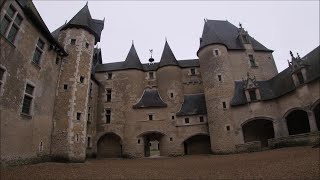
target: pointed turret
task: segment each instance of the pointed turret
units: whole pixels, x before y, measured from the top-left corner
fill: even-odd
[[[103,30],[104,26],[104,22],[105,21],[101,20],[92,19],[88,6],[88,4],[87,4],[62,28],[62,30],[65,29],[72,27],[84,28],[85,29],[94,35],[96,39],[96,43],[100,41],[101,31]]]
[[[125,68],[132,69],[138,69],[143,70],[143,67],[137,53],[133,43],[132,44],[132,45],[128,54],[125,61],[124,61],[123,65]]]
[[[169,45],[167,41],[166,40],[163,52],[160,60],[159,67],[159,68],[162,67],[170,65],[174,66],[178,66],[178,63]]]

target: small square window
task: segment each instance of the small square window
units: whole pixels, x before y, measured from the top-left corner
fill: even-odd
[[[226,109],[226,102],[222,102],[223,106],[223,109]]]
[[[228,131],[230,131],[230,126],[228,124],[226,127],[227,132]]]
[[[185,123],[188,124],[189,122],[189,118],[185,118]]]
[[[108,74],[108,80],[112,79],[112,73],[110,71]]]
[[[219,50],[217,49],[214,50],[214,55],[217,56],[219,56]]]
[[[106,89],[107,93],[106,94],[107,98],[107,102],[111,102],[111,99],[112,95],[111,97],[112,90],[110,89]]]
[[[85,45],[88,50],[89,47],[89,43],[86,43]]]
[[[111,109],[106,109],[106,123],[109,124],[110,124],[111,120]]]
[[[149,72],[149,79],[154,79],[154,72]]]
[[[257,99],[255,90],[249,90],[249,94],[251,102],[252,101],[256,101]]]
[[[64,90],[67,90],[68,89],[68,85],[66,84],[64,84],[63,88],[64,86]]]
[[[80,76],[80,83],[84,83],[84,78],[85,80],[84,76]]]
[[[170,93],[170,97],[173,98],[174,96],[174,94],[172,93]]]
[[[171,119],[174,120],[175,118],[175,116],[171,116]]]
[[[199,117],[200,121],[200,122],[204,122],[204,120],[203,116],[201,116]]]
[[[140,144],[140,139],[138,139],[138,144]]]
[[[221,75],[218,75],[218,79],[221,83],[222,79]]]
[[[173,141],[173,139],[174,138],[170,137],[170,141]]]
[[[196,73],[195,72],[195,68],[191,68],[190,71],[191,75],[195,75]]]
[[[153,115],[150,114],[149,116],[148,114],[149,120],[153,120]]]
[[[81,113],[78,112],[77,115],[77,120],[81,120]]]
[[[75,45],[76,43],[76,39],[71,39],[71,45]]]

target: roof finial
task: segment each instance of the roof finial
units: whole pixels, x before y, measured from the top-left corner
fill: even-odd
[[[105,22],[105,16],[103,19],[103,22]]]
[[[153,50],[154,49],[149,49],[151,57],[149,58],[149,62],[152,63],[154,62],[154,58],[152,58]]]
[[[167,37],[165,37],[165,41],[167,42]]]
[[[297,53],[297,58],[300,59],[299,53]]]
[[[293,59],[294,57],[292,51],[290,49],[290,54]]]
[[[67,24],[67,20],[66,19],[65,24]]]
[[[239,21],[239,26],[242,30],[242,25]]]
[[[134,45],[134,40],[132,40],[132,45]]]
[[[86,6],[88,6],[88,0],[86,3]]]

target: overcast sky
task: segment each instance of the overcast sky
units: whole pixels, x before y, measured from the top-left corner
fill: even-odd
[[[199,38],[201,37],[204,23],[204,18],[216,20],[227,20],[237,26],[241,22],[250,35],[268,48],[274,50],[273,55],[279,71],[284,70],[287,66],[287,59],[290,58],[289,51],[298,52],[302,56],[309,52],[319,45],[319,1],[280,1],[282,2],[270,1],[261,2],[253,1],[225,1],[221,2],[215,1],[141,1],[89,1],[88,5],[93,19],[101,19],[105,18],[105,25],[102,33],[101,42],[97,45],[102,49],[103,63],[120,61],[124,61],[130,48],[133,39],[141,61],[144,63],[148,62],[150,55],[149,49],[153,49],[153,56],[156,62],[160,60],[166,37],[170,46],[178,60],[197,58],[196,52],[199,46]],[[66,20],[70,20],[86,3],[86,1],[33,1],[50,31],[54,30],[63,24]]]

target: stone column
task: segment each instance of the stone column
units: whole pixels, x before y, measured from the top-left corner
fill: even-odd
[[[274,123],[273,122],[274,128],[275,138],[284,137],[289,136],[289,134],[287,126],[286,119],[282,118],[278,118],[280,119],[276,119]]]
[[[309,122],[310,128],[310,132],[314,132],[318,131],[317,125],[316,123],[316,119],[313,111],[309,110],[307,110]]]

